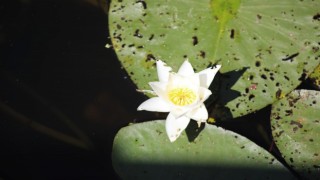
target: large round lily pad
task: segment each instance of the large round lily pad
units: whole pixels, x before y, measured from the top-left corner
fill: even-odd
[[[123,66],[139,89],[150,89],[147,82],[157,80],[155,65],[155,60],[160,59],[164,61],[176,71],[185,59],[189,60],[198,71],[217,63],[222,64],[220,81],[221,83],[218,101],[214,107],[211,116],[224,119],[241,116],[262,108],[291,91],[319,64],[320,20],[320,2],[312,0],[199,0],[177,0],[173,1],[159,0],[113,0],[110,6],[109,19],[109,25],[113,46]]]
[[[173,143],[170,142],[165,132],[165,120],[155,121],[135,124],[121,129],[116,136],[114,140],[112,156],[113,165],[116,171],[122,179],[167,179],[171,180],[186,179],[283,179],[293,179],[291,173],[270,154],[268,152],[241,135],[207,124],[201,132],[197,132],[196,126],[189,125],[186,131]]]
[[[275,142],[281,152],[282,155],[288,164],[305,178],[308,179],[319,179],[320,175],[320,135],[320,91],[302,90],[295,90],[286,97],[282,99],[273,105],[271,118],[272,132]]]

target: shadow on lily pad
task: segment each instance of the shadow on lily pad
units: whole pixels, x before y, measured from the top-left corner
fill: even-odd
[[[212,117],[216,120],[224,120],[228,119],[233,118],[233,116],[230,110],[226,105],[228,103],[237,98],[241,96],[240,92],[233,90],[232,89],[232,88],[240,78],[246,71],[250,67],[246,67],[240,70],[234,70],[226,73],[220,74],[222,73],[217,73],[217,75],[212,84],[215,85],[215,84],[219,84],[219,89],[217,90],[212,87],[209,88],[213,90],[213,94],[216,98],[209,102],[208,105],[208,109],[210,117]]]
[[[200,128],[198,125],[196,121],[191,120],[186,129],[185,130],[187,137],[189,141],[190,142],[194,142],[194,141],[205,127],[205,123],[201,123]]]

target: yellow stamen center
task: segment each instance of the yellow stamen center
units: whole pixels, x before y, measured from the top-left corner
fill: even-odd
[[[186,88],[175,88],[168,92],[168,96],[170,101],[174,104],[180,106],[184,106],[192,104],[196,99],[196,95],[194,91],[192,89]]]

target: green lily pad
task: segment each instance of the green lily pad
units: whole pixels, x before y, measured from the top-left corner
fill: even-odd
[[[113,146],[112,159],[114,168],[122,179],[185,179],[272,179],[293,179],[291,173],[270,154],[268,152],[241,135],[208,124],[201,130],[196,127],[196,123],[188,125],[187,134],[185,132],[173,143],[170,142],[165,132],[165,120],[158,120],[149,122],[135,124],[121,129],[115,137]],[[196,132],[200,134],[197,137]]]
[[[110,34],[114,49],[123,66],[139,89],[150,89],[148,82],[157,80],[155,65],[155,60],[160,59],[164,61],[176,71],[185,59],[189,60],[197,71],[217,63],[222,65],[220,72],[222,73],[220,90],[218,95],[219,99],[213,109],[212,116],[223,119],[241,116],[256,111],[277,100],[280,95],[285,95],[294,89],[319,63],[320,21],[319,1],[309,0],[248,0],[244,1],[236,0],[199,0],[195,1],[187,0],[166,1],[162,0],[113,0],[110,5],[109,18]]]
[[[282,155],[288,164],[305,178],[310,179],[319,179],[320,175],[320,135],[320,91],[302,90],[295,90],[286,97],[275,103],[272,108],[272,114],[271,118],[272,132],[275,142],[282,154]]]

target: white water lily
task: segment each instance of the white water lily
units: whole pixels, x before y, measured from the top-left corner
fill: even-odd
[[[206,69],[198,73],[195,73],[191,65],[187,60],[182,64],[177,73],[171,72],[172,68],[167,66],[163,61],[157,60],[157,70],[159,81],[149,83],[153,91],[152,92],[158,97],[152,97],[141,104],[138,108],[138,110],[143,110],[161,112],[169,112],[166,121],[166,131],[170,141],[173,142],[179,137],[182,131],[186,128],[190,121],[190,119],[197,121],[199,125],[208,119],[208,112],[203,102],[211,95],[211,91],[208,88],[219,69],[220,69],[221,65],[217,65],[214,67]]]

